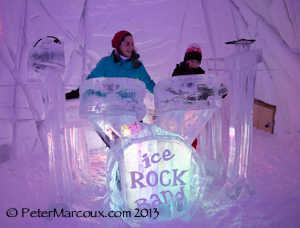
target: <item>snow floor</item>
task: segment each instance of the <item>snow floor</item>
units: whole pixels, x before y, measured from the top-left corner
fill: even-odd
[[[239,200],[230,200],[221,194],[217,196],[211,195],[206,196],[201,208],[189,222],[175,221],[167,221],[153,227],[255,227],[268,227],[273,228],[300,227],[300,174],[299,170],[300,158],[300,145],[299,141],[300,135],[275,135],[253,128],[253,158],[252,162],[253,180],[257,193],[254,197],[244,193]],[[47,154],[43,155],[21,158],[0,164],[0,227],[6,228],[13,227],[47,227],[51,228],[70,227],[130,227],[120,218],[55,218],[51,221],[36,217],[31,217],[27,213],[22,218],[22,208],[28,208],[32,211],[47,210],[48,188],[48,159]],[[68,210],[99,210],[108,212],[106,208],[100,208],[103,203],[103,197],[106,191],[105,182],[105,153],[100,153],[96,156],[91,157],[91,165],[94,184],[90,186],[75,185],[75,202]],[[223,133],[223,150],[228,158],[228,126],[224,126]],[[6,213],[12,207],[19,211],[17,217],[7,217]]]

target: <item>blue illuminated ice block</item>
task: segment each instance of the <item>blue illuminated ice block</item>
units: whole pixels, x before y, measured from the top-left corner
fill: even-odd
[[[230,145],[229,157],[227,171],[227,183],[224,187],[229,197],[237,200],[245,190],[251,195],[255,194],[255,189],[252,182],[251,169],[252,146],[253,114],[254,92],[256,74],[257,64],[262,61],[262,50],[250,50],[250,45],[254,40],[242,40],[244,39],[234,42],[236,47],[236,53],[225,58],[225,67],[230,76],[230,91],[231,102],[230,125],[229,133]]]
[[[53,209],[53,207],[61,206],[73,203],[74,197],[73,182],[70,169],[68,152],[66,148],[65,131],[65,98],[64,87],[62,79],[65,64],[64,59],[64,46],[60,43],[53,42],[53,39],[48,37],[43,37],[29,52],[29,57],[28,62],[30,71],[38,73],[38,80],[44,102],[45,116],[44,125],[47,133],[49,161],[49,176],[50,196],[49,209]]]
[[[110,148],[107,153],[106,175],[108,194],[110,198],[110,208],[115,211],[131,211],[131,217],[121,217],[132,226],[136,226],[144,224],[176,219],[188,220],[197,212],[203,196],[206,184],[205,173],[201,158],[195,149],[182,137],[176,133],[162,129],[154,124],[145,124],[140,122],[146,113],[143,101],[145,96],[146,88],[144,83],[135,79],[123,78],[97,78],[84,81],[80,86],[80,115],[84,118],[89,118],[100,137],[106,144]],[[137,213],[140,217],[134,217]]]

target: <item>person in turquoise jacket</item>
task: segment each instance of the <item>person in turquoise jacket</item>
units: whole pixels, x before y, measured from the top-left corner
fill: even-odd
[[[146,85],[147,90],[152,93],[155,85],[154,81],[150,77],[147,72],[143,64],[139,59],[139,56],[136,52],[134,48],[134,44],[132,35],[127,31],[122,30],[116,33],[112,41],[112,47],[116,49],[114,49],[110,56],[106,56],[99,61],[96,67],[88,76],[86,80],[93,78],[104,77],[119,77],[134,78],[143,81]],[[79,97],[79,89],[66,94],[66,98],[69,99]]]

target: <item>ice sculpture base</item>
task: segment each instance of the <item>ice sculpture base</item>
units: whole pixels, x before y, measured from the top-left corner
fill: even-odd
[[[223,189],[228,197],[233,200],[238,200],[244,192],[246,192],[251,195],[256,195],[256,191],[254,186],[253,183],[246,183],[246,180],[243,178],[239,178],[236,183],[233,186],[231,183],[227,182],[223,187]]]

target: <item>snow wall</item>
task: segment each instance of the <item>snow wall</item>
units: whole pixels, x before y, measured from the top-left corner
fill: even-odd
[[[64,43],[66,68],[64,78],[66,92],[76,89],[81,81],[85,79],[101,58],[112,53],[111,39],[118,30],[127,30],[132,33],[136,48],[148,72],[156,83],[166,77],[170,77],[177,63],[183,61],[184,53],[188,45],[195,42],[201,44],[203,56],[201,66],[205,71],[219,76],[224,84],[228,84],[228,73],[224,71],[224,57],[234,53],[234,45],[225,45],[225,42],[244,38],[257,40],[250,48],[263,49],[264,61],[258,65],[255,93],[256,98],[277,107],[275,119],[275,134],[294,134],[300,132],[300,55],[300,1],[296,0],[144,0],[127,0],[121,1],[105,0],[101,1],[93,0],[0,0],[0,150],[6,150],[15,157],[31,154],[43,153],[46,146],[45,133],[40,125],[44,118],[43,103],[39,88],[27,82],[30,77],[28,69],[28,52],[39,39],[45,36],[54,36]],[[224,98],[223,117],[224,124],[229,122],[230,98]],[[148,93],[146,101],[148,108],[153,108],[153,96]]]

